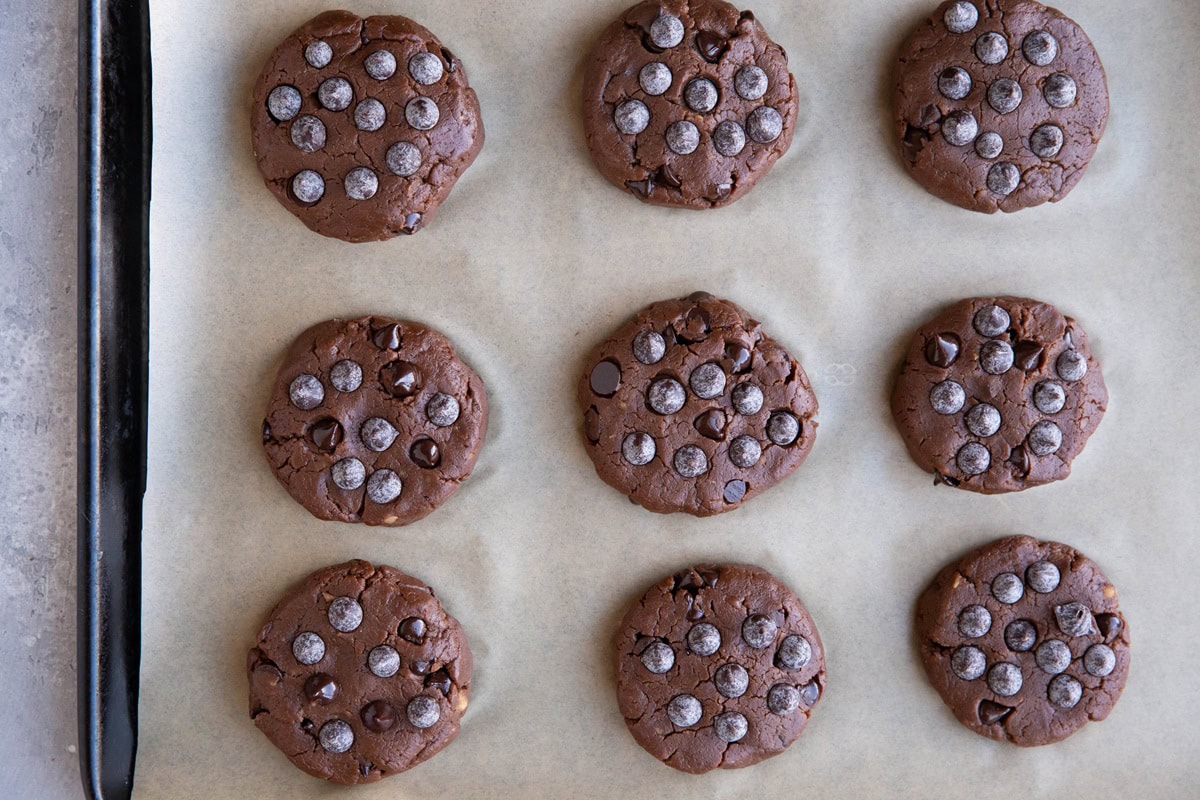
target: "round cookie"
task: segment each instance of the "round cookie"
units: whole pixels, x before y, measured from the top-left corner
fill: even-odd
[[[1105,129],[1109,106],[1105,72],[1091,41],[1078,25],[1057,10],[1029,0],[951,0],[940,5],[930,20],[920,25],[904,45],[899,64],[895,114],[902,161],[914,177],[931,193],[962,208],[988,213],[1013,211],[1063,199],[1083,176]]]
[[[660,205],[703,209],[729,205],[749,191],[790,147],[798,112],[798,93],[783,48],[771,41],[752,13],[718,0],[651,0],[630,8],[604,31],[588,59],[584,83],[584,119],[588,148],[599,170],[609,181],[644,201]]]
[[[458,735],[460,720],[468,705],[473,660],[463,630],[424,583],[393,568],[353,561],[316,571],[295,588],[271,612],[249,654],[250,715],[259,729],[299,768],[316,777],[340,784],[368,783],[408,769],[436,755]]]
[[[268,186],[280,202],[315,232],[349,242],[376,241],[413,233],[428,223],[483,146],[484,134],[478,99],[469,85],[461,62],[428,30],[403,16],[359,17],[346,11],[330,11],[317,16],[289,36],[270,57],[253,90],[252,137],[257,163]]]
[[[578,389],[587,448],[600,477],[648,510],[663,513],[682,511],[703,517],[731,510],[796,471],[815,443],[817,402],[802,366],[737,305],[700,291],[684,299],[659,302],[645,308],[591,352]]]
[[[784,751],[801,734],[826,686],[824,651],[815,624],[797,596],[765,570],[749,565],[699,565],[659,581],[625,614],[617,639],[617,694],[621,712],[632,735],[643,748],[673,768],[690,773],[749,766]]]
[[[294,498],[320,519],[394,526],[409,524],[426,516],[453,494],[472,471],[486,434],[488,407],[486,390],[479,376],[458,358],[452,344],[441,334],[418,323],[376,317],[347,320],[336,319],[316,325],[300,335],[290,347],[278,374],[263,426],[263,446],[276,476]]]
[[[922,658],[931,683],[961,723],[984,736],[1024,746],[1040,746],[1065,739],[1090,720],[1105,720],[1124,689],[1130,662],[1128,627],[1119,609],[1117,591],[1093,562],[1069,546],[1020,536],[994,541],[942,570],[917,602],[916,629]]]
[[[1100,367],[1090,351],[1087,337],[1074,320],[1047,304],[1021,297],[964,299],[916,332],[892,398],[892,411],[911,456],[921,468],[936,474],[935,482],[988,494],[1018,491],[1068,477],[1072,463],[1103,418],[1108,397]]]

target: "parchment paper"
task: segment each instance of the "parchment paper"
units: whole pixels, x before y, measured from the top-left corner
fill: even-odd
[[[1200,793],[1200,640],[1197,633],[1198,332],[1200,8],[1193,0],[1063,0],[1061,4],[1092,36],[1107,67],[1114,111],[1090,173],[1066,202],[1005,217],[976,215],[935,200],[907,176],[894,155],[888,114],[891,69],[902,39],[936,4],[931,0],[759,0],[752,8],[790,55],[804,106],[794,146],[766,180],[729,210],[697,213],[646,207],[606,184],[587,158],[579,113],[582,62],[595,37],[632,0],[371,0],[358,13],[404,13],[431,27],[464,62],[483,106],[488,144],[431,226],[414,238],[350,246],[309,233],[262,186],[250,151],[247,100],[254,79],[275,43],[328,4],[315,0],[153,0],[155,102],[150,483],[146,504],[142,729],[138,798],[308,798],[344,795],[293,768],[248,720],[244,657],[264,617],[285,590],[313,569],[357,556],[394,565],[429,581],[467,630],[478,668],[461,738],[427,765],[352,793],[357,798],[913,797],[1184,798]],[[581,445],[574,389],[586,350],[646,302],[703,288],[744,305],[805,364],[822,404],[814,454],[792,479],[734,513],[707,520],[648,514],[599,481]],[[494,417],[476,473],[440,511],[408,529],[379,530],[316,521],[278,486],[260,451],[260,425],[278,357],[297,332],[327,317],[371,312],[423,320],[447,333],[488,384]],[[660,576],[701,558],[759,563],[795,588],[814,615],[828,650],[829,688],[805,733],[787,753],[750,769],[690,777],[658,764],[628,736],[615,702],[611,639],[623,609]],[[1068,542],[1097,560],[1119,588],[1135,646],[1128,688],[1110,718],[1053,747],[1025,750],[984,740],[958,725],[923,676],[910,631],[914,599],[941,564],[990,539],[1019,531]],[[1068,481],[1010,496],[986,497],[936,487],[908,458],[886,405],[910,331],[957,298],[985,293],[1015,293],[1051,301],[1081,322],[1104,366],[1112,407]]]

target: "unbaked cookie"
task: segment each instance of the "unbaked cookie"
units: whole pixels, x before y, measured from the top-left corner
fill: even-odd
[[[488,409],[486,389],[478,375],[459,359],[451,343],[443,335],[419,323],[375,317],[323,322],[302,333],[290,348],[279,371],[263,425],[263,446],[276,476],[294,498],[319,519],[397,526],[421,519],[443,503],[471,473],[486,434]]]
[[[468,84],[463,65],[429,30],[402,16],[359,17],[343,10],[321,14],[290,35],[273,53],[254,87],[252,121],[253,148],[265,182],[281,203],[317,233],[351,242],[375,241],[413,233],[426,224],[483,147],[484,133],[477,96]]]
[[[703,209],[728,205],[748,192],[790,146],[798,112],[798,94],[783,48],[773,42],[753,15],[720,0],[653,0],[633,6],[603,32],[588,61],[584,84],[584,116],[588,146],[596,165],[608,180],[642,200],[655,204]]]
[[[659,581],[625,614],[617,640],[618,703],[631,733],[643,748],[673,768],[692,773],[749,766],[784,751],[802,732],[826,686],[824,651],[817,629],[805,607],[791,590],[761,568],[745,565],[699,565]]]
[[[739,306],[701,291],[683,299],[658,302],[639,312],[590,354],[578,390],[588,451],[601,478],[649,510],[662,513],[682,511],[703,517],[731,510],[795,472],[815,442],[817,401],[802,367]]]
[[[250,715],[259,729],[298,767],[311,775],[340,784],[367,783],[406,770],[436,755],[458,735],[460,720],[468,705],[473,662],[463,629],[445,610],[427,585],[390,567],[354,561],[314,572],[284,598],[270,614],[248,656]]]
[[[982,735],[1024,746],[1036,746],[1061,741],[1089,722],[1106,719],[1124,688],[1130,661],[1128,626],[1119,608],[1117,591],[1095,564],[1070,546],[1021,536],[997,540],[942,570],[919,599],[916,621],[920,650],[929,679],[960,722]]]
[[[1078,25],[1057,10],[1029,0],[954,0],[942,4],[911,36],[901,52],[896,101],[896,130],[905,166],[929,192],[955,205],[980,212],[1010,212],[1064,198],[1082,177],[1105,129],[1109,106],[1105,72],[1091,41]]]
[[[1100,367],[1090,350],[1087,337],[1075,321],[1048,304],[1022,297],[965,299],[917,330],[892,398],[892,411],[910,454],[920,467],[937,475],[935,482],[988,494],[1016,491],[1067,478],[1072,464],[1104,416],[1108,398]]]

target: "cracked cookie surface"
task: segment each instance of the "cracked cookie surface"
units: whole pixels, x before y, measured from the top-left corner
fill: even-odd
[[[317,233],[350,242],[376,241],[413,233],[425,226],[483,147],[484,133],[477,96],[468,84],[463,64],[429,30],[402,16],[359,17],[346,11],[330,11],[317,16],[289,36],[270,57],[253,90],[252,139],[258,166],[270,190],[283,205]]]
[[[616,639],[618,703],[631,733],[640,746],[674,769],[697,774],[715,769],[746,767],[783,752],[802,732],[826,687],[824,652],[815,624],[796,594],[763,569],[747,565],[698,565],[658,581],[625,615]]]
[[[1046,303],[1015,296],[965,299],[916,331],[892,397],[892,412],[910,454],[919,467],[936,475],[934,482],[987,494],[1018,491],[1065,478],[1105,413],[1108,397],[1100,366],[1077,322]]]
[[[263,447],[273,471],[292,497],[320,519],[400,527],[423,518],[455,493],[472,471],[486,434],[488,415],[487,391],[478,375],[458,357],[447,337],[419,323],[376,316],[348,320],[334,319],[308,329],[293,342],[278,373],[263,425]]]
[[[918,600],[916,628],[922,660],[931,683],[960,722],[983,736],[1024,746],[1045,745],[1065,739],[1088,722],[1106,719],[1124,688],[1131,658],[1128,625],[1120,611],[1117,592],[1095,563],[1067,545],[1020,536],[998,540],[975,551],[940,572]]]
[[[978,212],[1013,211],[1063,199],[1083,176],[1105,130],[1109,104],[1105,72],[1092,43],[1077,24],[1057,10],[1029,0],[949,0],[915,30],[901,51],[896,92],[896,130],[905,167],[929,192],[953,204]]]
[[[728,511],[787,477],[802,464],[815,442],[817,402],[803,368],[739,306],[701,291],[682,299],[657,302],[644,309],[590,353],[578,390],[586,445],[599,477],[645,508],[659,513],[686,512],[700,517]]]
[[[436,755],[458,735],[460,720],[468,705],[473,660],[461,625],[445,611],[429,586],[391,567],[354,561],[316,571],[292,590],[271,612],[247,658],[250,693],[250,715],[259,729],[298,767],[310,775],[340,784],[368,783],[406,770]]]
[[[604,31],[588,59],[584,83],[584,119],[588,148],[599,170],[609,181],[642,200],[656,204],[700,209],[725,206],[744,196],[790,147],[798,112],[798,93],[783,48],[771,41],[754,15],[719,0],[652,0],[630,8]]]

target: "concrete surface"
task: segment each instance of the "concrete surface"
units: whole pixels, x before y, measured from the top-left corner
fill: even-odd
[[[0,502],[5,518],[0,543],[0,673],[5,685],[0,743],[0,798],[7,800],[53,800],[82,797],[77,764],[75,708],[75,463],[76,43],[76,0],[0,0],[0,150],[0,371]]]

